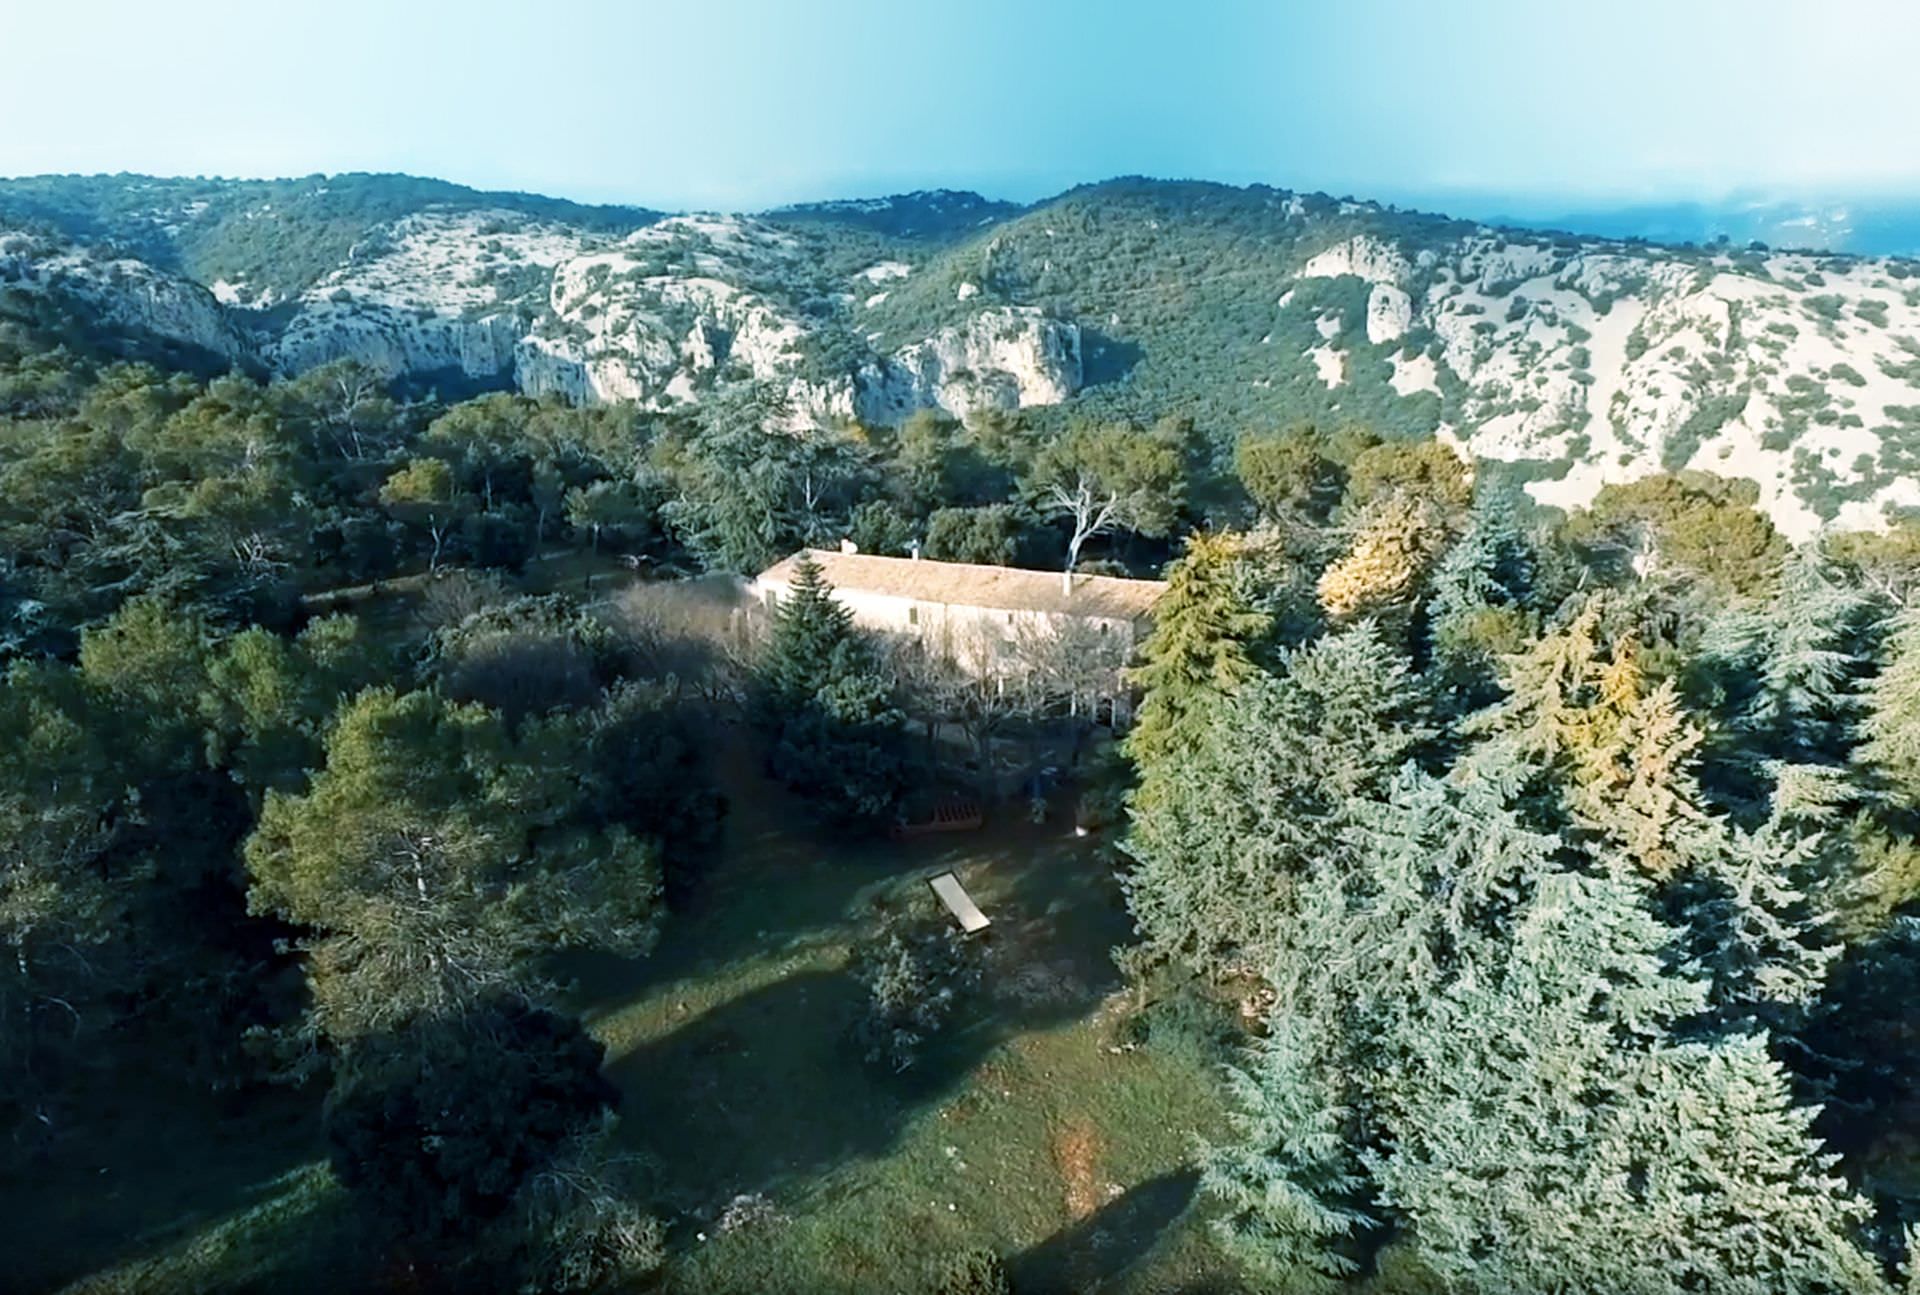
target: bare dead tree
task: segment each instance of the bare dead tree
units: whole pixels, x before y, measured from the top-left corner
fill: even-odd
[[[1035,718],[1054,713],[1090,723],[1100,700],[1120,696],[1129,649],[1121,637],[1102,632],[1099,625],[1081,618],[1062,618],[1053,622],[1032,622],[1018,627],[1010,651],[1026,684]]]
[[[712,702],[736,702],[742,697],[767,628],[767,615],[758,605],[741,598],[731,584],[716,579],[635,583],[611,600],[608,617],[643,673]]]
[[[1070,519],[1072,529],[1068,547],[1065,571],[1069,580],[1076,567],[1082,547],[1088,540],[1115,529],[1120,523],[1123,497],[1117,489],[1102,486],[1092,472],[1081,470],[1069,481],[1057,481],[1047,487],[1044,498],[1047,510]]]

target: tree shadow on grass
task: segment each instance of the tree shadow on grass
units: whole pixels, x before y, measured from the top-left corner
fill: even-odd
[[[772,1193],[821,1178],[839,1167],[888,1154],[917,1113],[948,1098],[1008,1037],[1084,1016],[1098,1000],[1097,987],[1085,980],[1055,983],[1049,993],[1028,997],[982,992],[947,1030],[926,1046],[914,1068],[896,1075],[865,1061],[848,1033],[863,1007],[864,991],[848,971],[806,970],[740,995],[609,1062],[608,1073],[623,1090],[621,1137],[657,1162],[662,1203],[703,1218],[739,1194]]]
[[[230,1222],[266,1209],[286,1194],[289,1179],[302,1173],[321,1153],[313,1092],[247,1089],[244,1101],[142,1070],[130,1063],[106,1091],[83,1090],[95,1113],[83,1136],[63,1145],[51,1163],[0,1176],[0,1210],[17,1244],[0,1247],[12,1264],[0,1281],[0,1290],[51,1290],[117,1263],[192,1247],[200,1237],[218,1235]]]
[[[1022,1295],[1096,1290],[1150,1254],[1162,1235],[1188,1210],[1197,1189],[1198,1172],[1187,1168],[1144,1181],[1090,1215],[1007,1261],[1011,1287]]]
[[[996,951],[1017,938],[1022,947],[1017,957],[1047,967],[1070,958],[1082,983],[1111,977],[1108,951],[1132,930],[1109,864],[1096,858],[1092,843],[1070,837],[1071,805],[1063,796],[1049,825],[1033,826],[1010,807],[995,807],[984,830],[899,841],[829,829],[811,821],[803,801],[742,763],[758,760],[749,737],[730,735],[721,782],[731,804],[720,849],[708,872],[665,920],[658,948],[638,959],[575,952],[555,961],[555,976],[577,986],[569,998],[591,1021],[644,997],[671,995],[749,960],[782,956],[849,935],[874,897],[922,888],[925,878],[953,869],[990,909],[997,923],[989,942]]]

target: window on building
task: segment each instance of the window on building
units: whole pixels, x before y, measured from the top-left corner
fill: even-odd
[[[910,606],[908,610],[908,623],[911,625],[919,625],[919,611],[917,607]]]

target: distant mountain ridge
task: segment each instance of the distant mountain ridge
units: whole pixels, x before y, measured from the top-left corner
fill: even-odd
[[[1903,260],[1698,243],[1691,247],[1509,228],[1264,187],[1120,178],[1023,207],[953,190],[791,206],[755,215],[680,215],[478,191],[414,177],[346,176],[271,182],[52,177],[1,184],[0,285],[67,296],[109,324],[172,338],[230,362],[289,373],[348,358],[415,386],[503,387],[672,412],[731,394],[752,397],[766,426],[793,430],[842,419],[885,425],[918,409],[1023,411],[1032,420],[1190,418],[1224,457],[1239,435],[1304,421],[1450,439],[1555,506],[1578,506],[1607,482],[1691,467],[1756,481],[1763,506],[1789,534],[1881,524],[1892,511],[1920,508],[1920,265]]]
[[[348,255],[353,243],[374,227],[429,208],[456,210],[503,209],[595,229],[628,229],[660,218],[667,213],[633,206],[595,206],[531,194],[482,191],[445,181],[395,174],[350,173],[270,180],[167,178],[135,175],[45,176],[0,180],[0,224],[46,226],[80,240],[114,242],[159,268],[176,270],[203,283],[248,281],[275,300],[291,296]]]
[[[1020,204],[986,198],[976,192],[937,189],[874,198],[829,200],[785,205],[761,213],[774,220],[819,220],[862,227],[890,237],[933,239],[960,237],[1024,211]]]

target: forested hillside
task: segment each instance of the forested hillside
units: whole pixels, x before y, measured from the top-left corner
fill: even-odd
[[[1307,422],[1404,438],[1441,434],[1561,509],[1587,504],[1603,485],[1685,468],[1753,481],[1765,512],[1789,535],[1877,527],[1920,502],[1911,447],[1920,395],[1920,297],[1911,262],[1728,244],[1664,247],[1571,234],[1502,230],[1359,202],[1255,188],[1125,179],[1081,188],[1025,209],[948,191],[786,208],[756,216],[677,216],[475,191],[406,176],[343,176],[268,183],[61,177],[0,182],[0,221],[39,232],[12,236],[0,273],[21,284],[80,294],[151,331],[284,376],[350,358],[417,392],[504,389],[669,410],[728,393],[768,403],[784,429],[848,422],[892,426],[916,411],[1026,410],[1055,428],[1075,419],[1189,418],[1222,462],[1241,437]],[[195,281],[219,299],[190,310]]]
[[[264,307],[290,299],[351,256],[354,247],[382,226],[427,208],[455,211],[504,210],[593,230],[621,232],[659,217],[660,213],[632,207],[597,207],[529,194],[481,192],[443,181],[399,175],[350,174],[263,181],[115,176],[45,176],[0,182],[0,225],[46,225],[83,240],[115,242],[140,259],[208,285],[230,284],[234,298]]]

